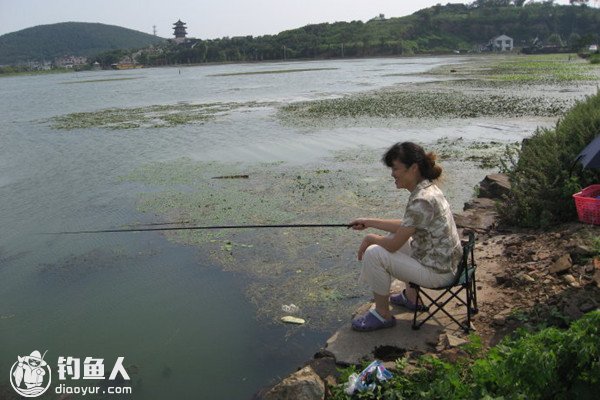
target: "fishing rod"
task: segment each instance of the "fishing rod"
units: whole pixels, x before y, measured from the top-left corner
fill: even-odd
[[[57,232],[45,233],[48,234],[79,234],[102,233],[140,232],[151,231],[163,231],[186,230],[209,230],[226,229],[271,228],[304,228],[327,227],[344,227],[349,228],[353,226],[349,224],[280,224],[278,225],[233,225],[211,226],[198,226],[176,227],[166,227],[144,228],[120,229],[90,230]]]

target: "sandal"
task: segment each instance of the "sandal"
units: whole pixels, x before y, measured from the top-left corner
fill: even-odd
[[[418,312],[419,311],[427,311],[429,308],[422,304],[417,305],[406,298],[405,291],[404,289],[403,292],[399,294],[390,296],[390,303],[395,305],[404,307],[411,311],[415,311],[416,308]]]
[[[382,317],[375,309],[371,309],[366,313],[362,316],[355,318],[352,322],[352,329],[359,331],[372,331],[381,329],[394,327],[396,324],[396,320],[393,315],[391,320],[387,320]]]

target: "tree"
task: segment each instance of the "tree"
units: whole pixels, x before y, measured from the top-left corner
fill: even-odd
[[[471,5],[474,7],[482,7],[480,8],[487,7],[506,7],[510,5],[511,1],[512,0],[475,0]]]
[[[556,33],[553,33],[548,37],[547,42],[550,46],[551,45],[559,47],[563,47],[563,41],[560,35]]]
[[[574,32],[572,33],[571,33],[568,39],[568,44],[569,46],[573,51],[577,51],[581,46],[580,41],[581,43],[581,36]]]

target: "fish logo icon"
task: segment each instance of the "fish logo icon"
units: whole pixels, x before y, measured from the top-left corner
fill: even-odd
[[[47,351],[42,356],[39,351],[35,350],[28,356],[17,356],[17,360],[13,365],[10,371],[10,381],[13,388],[17,393],[25,397],[36,397],[41,395],[50,387],[51,381],[51,370],[47,363],[43,359]]]

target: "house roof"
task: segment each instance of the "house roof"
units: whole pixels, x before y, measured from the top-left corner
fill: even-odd
[[[492,39],[493,41],[498,40],[513,40],[512,38],[506,35],[502,34],[502,35],[495,37]]]

